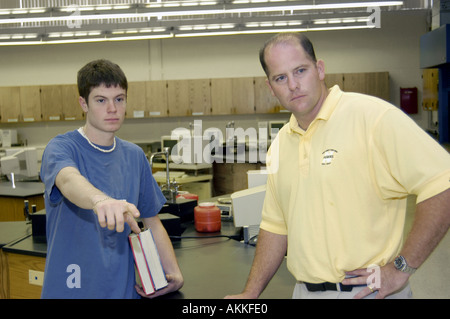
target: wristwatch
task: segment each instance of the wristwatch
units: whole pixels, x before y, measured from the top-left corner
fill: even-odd
[[[400,255],[396,257],[394,261],[394,265],[397,270],[410,274],[413,274],[416,270],[416,268],[410,267],[407,263],[405,257],[404,257]]]

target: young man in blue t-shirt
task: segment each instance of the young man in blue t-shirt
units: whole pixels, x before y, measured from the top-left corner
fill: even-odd
[[[140,287],[136,286],[133,256],[128,240],[129,232],[140,232],[135,218],[140,217],[146,227],[152,229],[169,285],[149,297],[153,297],[177,290],[183,285],[183,279],[169,238],[157,215],[165,200],[153,176],[148,162],[142,150],[134,144],[115,137],[115,132],[120,128],[125,116],[127,91],[128,86],[126,77],[118,65],[106,60],[96,60],[85,65],[78,73],[79,102],[86,116],[86,124],[76,130],[59,135],[50,141],[42,155],[41,178],[45,184],[45,200],[47,219],[47,255],[42,298],[135,298],[145,295]]]

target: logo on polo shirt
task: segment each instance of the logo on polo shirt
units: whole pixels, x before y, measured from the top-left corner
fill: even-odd
[[[337,150],[331,149],[327,149],[321,154],[323,154],[322,165],[330,165],[338,152]]]

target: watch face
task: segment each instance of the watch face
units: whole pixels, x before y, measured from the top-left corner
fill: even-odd
[[[394,264],[397,269],[401,269],[403,266],[404,265],[403,258],[401,258],[400,256],[396,258],[394,262]]]

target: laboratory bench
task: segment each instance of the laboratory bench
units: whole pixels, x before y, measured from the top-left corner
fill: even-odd
[[[246,282],[252,264],[255,251],[255,247],[233,239],[240,233],[240,229],[236,229],[231,221],[226,220],[222,222],[221,232],[213,233],[200,233],[195,230],[193,221],[181,223],[183,231],[179,237],[173,238],[172,244],[180,267],[184,277],[184,285],[181,290],[162,297],[160,299],[221,299],[227,295],[241,292]],[[2,222],[0,226],[0,235],[4,229],[8,229],[9,237],[4,236],[0,237],[4,242],[12,241],[2,247],[2,266],[3,298],[22,299],[32,299],[40,297],[41,286],[34,284],[30,284],[30,276],[40,276],[45,269],[46,243],[34,240],[31,231],[30,225],[24,222],[15,225],[14,230],[9,223]],[[286,263],[284,260],[282,265],[260,298],[269,299],[290,299],[295,281],[286,268]]]
[[[40,286],[31,287],[31,292],[27,287],[23,285],[24,279],[28,282],[28,269],[35,270],[39,269],[43,271],[42,267],[45,263],[46,245],[44,244],[39,248],[35,247],[25,252],[20,251],[24,239],[31,238],[32,230],[32,225],[27,221],[12,221],[8,222],[0,222],[0,298],[11,298],[11,291],[13,296],[20,298],[32,298],[33,293],[40,293]],[[17,253],[11,254],[7,252],[6,246],[18,244],[18,248]],[[26,295],[19,297],[20,293],[16,295],[17,289],[21,289],[22,286]],[[37,252],[41,257],[35,256]]]
[[[24,201],[28,200],[29,204],[29,208],[31,212],[32,205],[36,205],[36,211],[41,210],[45,208],[44,197],[43,197],[45,188],[43,183],[39,182],[15,182],[13,187],[12,181],[4,181],[0,183],[0,205],[1,209],[0,214],[0,222],[7,221],[25,221],[24,208]]]

